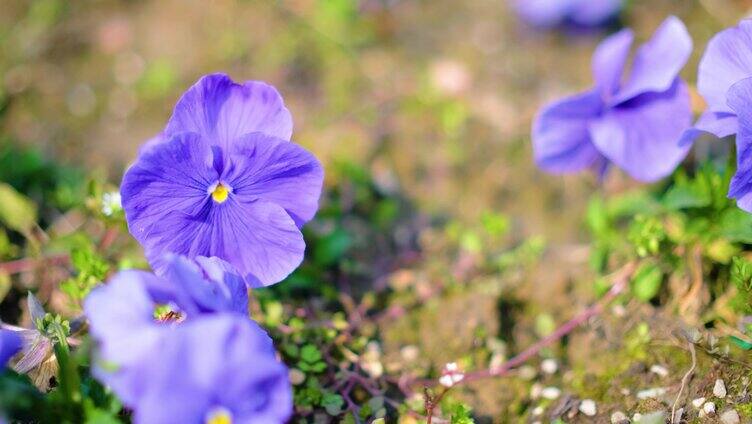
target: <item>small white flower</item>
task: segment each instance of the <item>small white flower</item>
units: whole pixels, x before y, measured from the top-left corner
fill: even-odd
[[[440,384],[446,387],[451,387],[462,381],[464,378],[464,373],[460,371],[457,363],[453,362],[445,365],[445,366],[442,372],[442,375],[439,380]]]
[[[102,197],[102,205],[101,209],[103,214],[107,216],[110,216],[117,211],[122,210],[122,201],[119,191],[105,192]]]

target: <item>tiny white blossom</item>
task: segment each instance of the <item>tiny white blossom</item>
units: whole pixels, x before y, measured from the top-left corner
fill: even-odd
[[[103,214],[107,216],[110,216],[117,211],[122,210],[122,200],[119,191],[105,192],[102,197],[102,205],[101,209]]]

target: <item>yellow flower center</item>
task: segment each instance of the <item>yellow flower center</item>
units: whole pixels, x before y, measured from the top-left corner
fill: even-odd
[[[222,203],[227,200],[229,193],[229,189],[220,183],[219,182],[213,191],[212,191],[211,195],[214,201],[218,203]]]
[[[218,408],[211,411],[206,417],[205,424],[232,424],[232,417],[230,411],[223,408]]]

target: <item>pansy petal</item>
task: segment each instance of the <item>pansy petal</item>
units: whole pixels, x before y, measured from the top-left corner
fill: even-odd
[[[719,138],[722,138],[736,133],[738,129],[738,120],[736,115],[731,113],[706,111],[700,117],[693,127],[685,132],[680,143],[682,145],[694,142],[695,139],[705,133],[712,134]]]
[[[610,109],[599,119],[591,123],[592,141],[602,154],[637,180],[651,182],[670,174],[688,153],[690,145],[679,146],[679,141],[684,131],[689,127],[691,120],[691,113],[689,93],[685,83],[677,79],[671,89],[664,93],[655,93],[645,94],[615,108]]]
[[[520,17],[526,22],[531,25],[542,28],[555,26],[563,22],[567,14],[569,6],[566,1],[556,0],[514,0],[513,6]]]
[[[188,422],[203,422],[217,409],[226,411],[237,422],[281,423],[286,422],[292,411],[291,391],[286,368],[277,361],[269,336],[256,324],[249,320],[220,314],[187,323],[165,337],[162,354],[170,362],[153,364],[149,379],[150,387],[136,407],[136,422],[153,423]]]
[[[572,0],[570,2],[569,19],[576,24],[586,26],[594,26],[602,24],[616,16],[623,6],[623,0]]]
[[[661,25],[650,40],[638,49],[634,60],[629,78],[614,100],[613,104],[625,102],[641,94],[648,93],[662,92],[671,88],[674,81],[690,56],[692,49],[692,41],[682,21],[671,15]]]
[[[22,341],[20,336],[15,331],[7,330],[0,330],[0,369],[2,369],[7,363],[9,359],[19,352],[22,346]]]
[[[94,372],[96,376],[114,389],[122,400],[129,404],[138,396],[143,385],[137,383],[144,376],[132,368],[149,359],[154,353],[159,342],[159,331],[153,326],[154,318],[154,304],[146,290],[145,286],[158,284],[157,277],[144,271],[129,270],[118,273],[105,285],[95,289],[85,298],[84,309],[90,324],[90,332],[98,343],[98,353],[95,363]]]
[[[633,32],[627,28],[609,37],[599,44],[594,53],[592,63],[592,70],[598,89],[607,97],[613,95],[618,89],[621,81],[625,66],[634,37]]]
[[[579,171],[588,168],[598,161],[601,156],[590,140],[588,129],[588,123],[602,112],[603,105],[600,95],[596,89],[588,92],[569,97],[548,106],[538,115],[534,122],[532,135],[534,155],[537,165],[543,170],[553,173],[562,173]]]
[[[228,312],[232,311],[247,315],[247,293],[245,285],[239,276],[234,276],[223,270],[230,268],[221,266],[216,258],[207,258],[201,257],[201,262],[192,261],[185,257],[178,255],[167,255],[165,270],[162,275],[166,281],[164,283],[172,286],[176,305],[190,317],[194,314],[205,313]],[[204,271],[202,264],[210,268],[211,276]]]
[[[253,133],[245,136],[235,143],[232,150],[231,165],[225,168],[222,179],[230,184],[235,196],[243,197],[245,201],[262,200],[277,204],[286,210],[300,228],[314,216],[317,210],[323,182],[323,168],[316,158],[309,152],[295,144],[259,133]]]
[[[197,133],[184,133],[175,136],[168,142],[159,143],[146,151],[125,173],[121,186],[121,194],[123,206],[131,234],[142,244],[148,239],[151,227],[163,220],[165,214],[180,211],[188,214],[196,212],[203,202],[209,196],[208,189],[219,177],[213,166],[213,156],[211,148]]]
[[[728,106],[738,114],[739,124],[739,131],[736,137],[737,155],[737,170],[731,181],[728,196],[737,200],[737,205],[748,212],[752,212],[752,78],[746,78],[732,85],[728,92]]]
[[[172,135],[184,132],[195,132],[200,134],[212,143],[225,147],[241,136],[253,132],[260,132],[289,141],[292,134],[292,118],[278,91],[270,85],[257,81],[248,81],[242,84],[235,83],[225,74],[218,73],[205,76],[193,85],[179,100],[165,130],[165,134]]]
[[[727,100],[727,92],[733,84],[745,78],[752,76],[752,20],[743,20],[735,27],[727,29],[717,34],[710,40],[700,62],[698,70],[698,80],[697,84],[698,90],[708,104],[708,110],[716,112],[731,112]]]
[[[218,205],[207,202],[203,211],[195,215],[176,213],[163,220],[163,225],[153,227],[148,241],[145,245],[146,254],[154,268],[161,272],[165,270],[164,252],[172,252],[190,257],[203,256],[217,256],[232,264],[245,279],[248,284],[254,287],[271,285],[280,281],[288,275],[302,262],[305,245],[300,231],[288,213],[278,205],[260,200],[248,203],[243,201],[238,197],[232,196],[225,202]]]
[[[225,306],[227,311],[233,311],[248,315],[248,290],[244,281],[237,270],[229,263],[216,257],[209,257],[197,256],[195,261],[201,269],[209,278],[222,286],[222,292],[229,300]]]

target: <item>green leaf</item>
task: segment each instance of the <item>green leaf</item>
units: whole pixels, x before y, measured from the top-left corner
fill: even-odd
[[[731,241],[747,243],[752,243],[752,214],[750,214],[737,208],[732,208],[722,214],[719,221],[720,234]]]
[[[7,226],[12,229],[22,233],[27,233],[36,225],[37,219],[37,210],[35,204],[25,196],[19,193],[12,187],[5,183],[0,183],[0,220]]]
[[[346,231],[341,228],[338,228],[333,231],[322,238],[316,243],[313,253],[313,258],[316,263],[326,266],[334,264],[345,254],[352,244],[352,240],[350,235]]]
[[[322,356],[320,352],[316,346],[308,344],[301,348],[300,355],[301,359],[305,362],[309,364],[314,364],[320,361]]]
[[[632,280],[632,284],[631,286],[633,294],[640,300],[645,302],[649,301],[657,295],[660,290],[663,280],[663,273],[657,265],[653,264],[643,264],[636,272]]]
[[[326,393],[322,399],[321,404],[325,409],[329,415],[335,416],[340,414],[342,412],[342,408],[344,404],[344,400],[341,395],[330,393]]]

